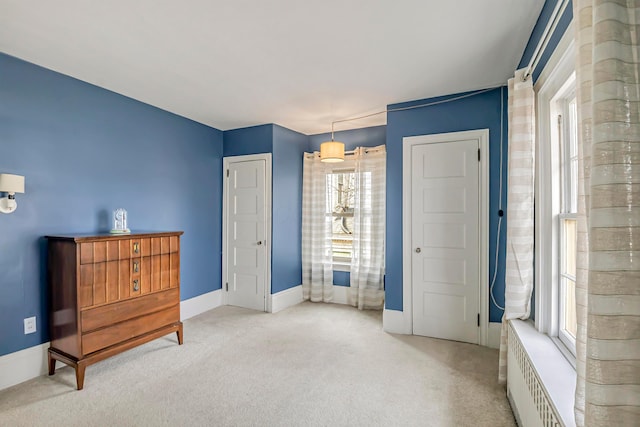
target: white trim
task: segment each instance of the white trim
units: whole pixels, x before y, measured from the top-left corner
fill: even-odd
[[[348,286],[335,285],[334,283],[333,288],[333,298],[330,303],[336,304],[349,305],[348,300],[348,293],[351,288]],[[301,284],[300,286],[300,292],[302,292]],[[302,295],[302,293],[299,294]],[[302,301],[302,296],[301,299]]]
[[[501,331],[502,323],[498,322],[490,322],[488,325],[488,337],[487,346],[495,349],[499,349],[500,345],[501,335]]]
[[[510,320],[516,334],[520,340],[542,384],[565,426],[574,426],[574,391],[576,384],[576,372],[569,362],[550,337],[537,331],[531,321],[516,320]]]
[[[272,295],[269,295],[268,302],[268,312],[272,313],[276,313],[294,305],[301,303],[303,300],[302,284],[294,287],[284,290]]]
[[[333,298],[332,303],[338,304],[342,304],[347,305],[348,303],[348,294],[350,287],[351,286],[343,286],[333,285]]]
[[[47,353],[50,343],[48,342],[31,347],[5,355],[0,357],[0,391],[17,384],[24,382],[39,376],[47,374]],[[64,364],[57,364],[58,369]]]
[[[228,282],[226,268],[226,253],[225,249],[227,244],[227,207],[228,185],[229,181],[226,176],[226,171],[228,170],[231,163],[259,160],[265,160],[265,253],[266,257],[265,264],[265,272],[264,306],[263,311],[268,311],[269,297],[271,294],[271,252],[272,214],[272,153],[257,154],[238,156],[229,156],[223,158],[222,180],[224,180],[223,191],[222,254],[222,282],[223,296],[222,301],[223,305],[227,305],[227,298],[228,294],[225,284]]]
[[[552,74],[558,71],[556,69],[561,62],[564,63],[567,59],[574,60],[575,56],[573,22],[573,20],[568,26],[564,34],[554,50],[554,51],[545,65],[534,85],[534,90],[537,94],[550,78],[553,78]],[[573,62],[573,66],[575,69],[575,62]]]
[[[333,271],[348,272],[352,271],[351,270],[351,266],[350,264],[333,261]]]
[[[488,346],[489,305],[489,216],[489,162],[490,158],[489,143],[489,129],[479,130],[479,147],[481,151],[479,186],[480,205],[479,220],[480,237],[479,244],[480,266],[480,334],[479,345]]]
[[[44,343],[5,355],[0,356],[0,391],[7,388],[46,374],[48,373],[48,360],[47,351],[50,345],[49,341]],[[222,305],[222,290],[218,289],[180,302],[180,312],[182,321],[218,307]],[[67,365],[57,362],[56,369],[59,369]]]
[[[559,154],[552,151],[559,144],[553,143],[552,120],[551,101],[555,95],[575,71],[575,49],[571,25],[565,33],[541,74],[535,86],[537,94],[536,104],[537,108],[536,114],[537,130],[536,134],[535,207],[535,298],[535,324],[538,331],[552,335],[558,335],[558,314],[556,308],[558,304],[558,292],[557,285],[553,279],[557,274],[558,243],[553,236],[557,236],[558,223],[553,220],[553,212],[559,212],[560,199],[553,194],[553,181],[560,178],[553,176],[554,162],[559,161]]]
[[[412,327],[411,316],[403,311],[394,310],[390,310],[385,308],[383,312],[383,330],[390,333],[409,335],[412,335]]]
[[[196,316],[210,310],[214,309],[223,305],[222,302],[223,293],[221,288],[180,302],[181,321],[183,321]]]
[[[557,3],[548,21],[544,31],[536,46],[536,47],[527,67],[527,71],[525,74],[525,78],[533,74],[549,43],[565,10],[569,3],[569,0],[559,0]]]
[[[411,259],[411,238],[412,234],[411,221],[412,203],[411,199],[412,189],[411,150],[413,146],[428,143],[438,143],[463,140],[477,139],[481,155],[479,170],[479,278],[479,299],[480,327],[478,333],[478,344],[486,346],[488,342],[489,305],[489,264],[489,209],[489,129],[480,129],[476,130],[407,137],[403,137],[403,310],[405,322],[409,322],[411,332],[413,328],[412,314]]]

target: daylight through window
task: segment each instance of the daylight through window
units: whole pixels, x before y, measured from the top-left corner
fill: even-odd
[[[332,248],[334,264],[350,264],[352,256],[353,246],[354,206],[355,201],[356,177],[353,170],[333,171],[335,172],[327,175],[327,214],[332,216]]]

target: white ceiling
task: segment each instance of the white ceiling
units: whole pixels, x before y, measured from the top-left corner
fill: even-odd
[[[223,130],[273,122],[306,134],[328,132],[332,121],[384,110],[387,104],[501,85],[513,74],[545,0],[173,0],[66,0],[46,1],[0,0],[0,51]],[[336,125],[336,130],[384,124],[385,114],[363,120]]]

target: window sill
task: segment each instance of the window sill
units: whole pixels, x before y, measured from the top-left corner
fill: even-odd
[[[576,367],[576,360],[575,356],[567,347],[564,342],[557,337],[549,337],[556,346],[559,352],[562,353],[565,358],[575,371]]]
[[[531,362],[545,389],[563,422],[567,426],[575,426],[574,409],[574,400],[576,381],[576,371],[567,358],[550,337],[537,331],[531,321],[512,320],[511,322],[514,330],[518,336]]]
[[[335,262],[331,265],[333,265],[333,271],[350,272],[350,264],[344,263],[337,263]]]

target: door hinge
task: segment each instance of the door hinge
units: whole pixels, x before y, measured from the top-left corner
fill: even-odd
[[[228,293],[228,287],[229,289],[228,285],[228,282],[226,282],[225,285],[225,289]]]
[[[481,159],[481,151],[479,147],[478,149],[478,161],[482,160]]]
[[[230,176],[230,172],[228,168],[226,171],[226,177],[228,178]]]
[[[478,313],[477,316],[477,326],[480,327],[480,313]]]

